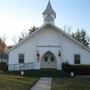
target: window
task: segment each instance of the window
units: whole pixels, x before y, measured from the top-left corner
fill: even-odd
[[[46,55],[44,58],[45,62],[49,61],[48,60],[48,57]]]
[[[55,57],[51,56],[51,62],[54,62],[54,58]]]
[[[19,63],[24,63],[24,54],[19,54]]]
[[[78,55],[74,55],[74,64],[80,64],[80,55],[76,54]]]

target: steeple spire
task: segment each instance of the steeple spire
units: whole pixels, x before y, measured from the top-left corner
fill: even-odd
[[[46,8],[42,14],[44,18],[44,23],[53,23],[53,25],[56,17],[56,14],[54,10],[53,10],[51,5],[50,0],[49,0],[48,4]]]

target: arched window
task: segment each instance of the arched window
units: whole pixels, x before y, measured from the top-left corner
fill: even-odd
[[[52,61],[50,62],[54,62],[54,57],[52,55],[50,60]]]
[[[44,59],[46,63],[48,60],[48,56],[45,56]]]

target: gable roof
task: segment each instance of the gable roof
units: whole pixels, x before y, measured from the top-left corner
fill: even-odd
[[[25,37],[22,41],[18,43],[9,50],[9,52],[16,48],[23,43],[28,39],[39,31],[48,26],[50,26],[55,29],[59,31],[68,38],[72,40],[80,46],[90,52],[90,49],[87,47],[86,47],[82,44],[76,40],[71,36],[58,27],[54,25],[51,23],[46,23],[44,24],[35,31],[27,36],[26,35],[26,39]]]

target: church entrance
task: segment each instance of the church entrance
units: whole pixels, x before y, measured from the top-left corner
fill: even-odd
[[[55,57],[53,53],[49,52],[48,52],[44,54],[41,60],[41,68],[46,68],[44,69],[50,68],[48,69],[53,69],[57,68],[57,62]]]

